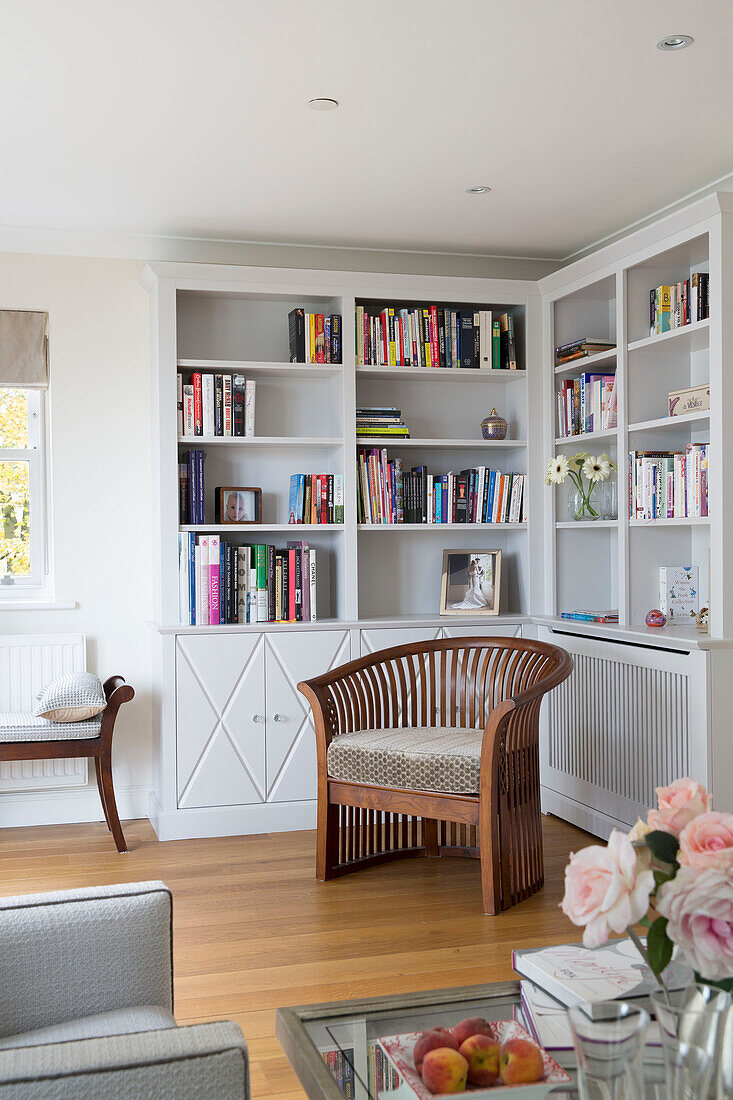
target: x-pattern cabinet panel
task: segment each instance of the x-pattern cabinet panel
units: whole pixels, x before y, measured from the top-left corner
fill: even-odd
[[[302,631],[265,634],[225,633],[218,635],[180,635],[177,639],[176,662],[177,692],[177,792],[179,809],[251,805],[314,799],[316,795],[315,743],[308,705],[297,689],[297,682],[350,660],[350,636],[347,630],[309,631],[306,639]]]

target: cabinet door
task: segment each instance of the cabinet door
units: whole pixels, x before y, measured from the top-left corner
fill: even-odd
[[[267,634],[266,684],[267,724],[266,728],[267,802],[283,802],[315,799],[317,795],[317,779],[315,738],[310,708],[306,700],[297,690],[297,682],[323,673],[350,660],[350,633],[343,630],[326,630],[312,631],[296,630]]]
[[[178,806],[184,808],[255,804],[265,801],[265,637],[256,634],[178,635],[176,658],[177,690],[177,760]]]
[[[361,657],[366,656],[379,650],[393,646],[409,644],[415,642],[437,639],[441,637],[441,627],[430,626],[426,627],[361,629]]]

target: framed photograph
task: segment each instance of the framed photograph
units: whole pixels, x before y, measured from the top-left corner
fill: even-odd
[[[225,486],[215,488],[215,523],[220,524],[254,524],[262,522],[262,490],[258,487]]]
[[[501,550],[444,550],[443,555],[440,615],[467,615],[490,616],[499,614],[500,600]]]

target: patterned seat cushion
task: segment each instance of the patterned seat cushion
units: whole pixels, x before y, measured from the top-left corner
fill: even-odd
[[[481,750],[483,730],[463,727],[422,727],[362,731],[338,735],[329,745],[327,757],[328,775],[334,779],[400,788],[447,793],[478,794]]]
[[[51,721],[28,712],[0,712],[0,742],[19,742],[94,738],[99,736],[102,722],[101,715],[82,721],[64,723]]]

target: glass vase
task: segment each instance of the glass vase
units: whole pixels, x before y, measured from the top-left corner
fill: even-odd
[[[618,504],[617,483],[615,472],[606,480],[602,483],[601,496],[600,514],[602,520],[614,520],[618,518]]]
[[[700,1081],[698,1095],[703,1100],[714,1100],[717,1091],[716,1070],[719,1064],[720,1042],[724,1034],[727,1013],[730,1005],[730,995],[723,991],[704,984],[694,984],[685,989],[651,993],[651,1002],[660,1029],[663,1047],[670,1041],[684,1042],[700,1048],[709,1055],[708,1069]]]
[[[575,485],[571,483],[568,490],[567,505],[568,518],[572,521],[595,521],[601,517],[601,486],[597,483],[589,483],[582,491]]]
[[[581,1100],[643,1100],[645,1091],[642,1062],[645,1035],[649,1022],[649,1014],[640,1006],[621,1001],[607,1001],[572,1008],[567,1011],[576,1051],[578,1087]]]

